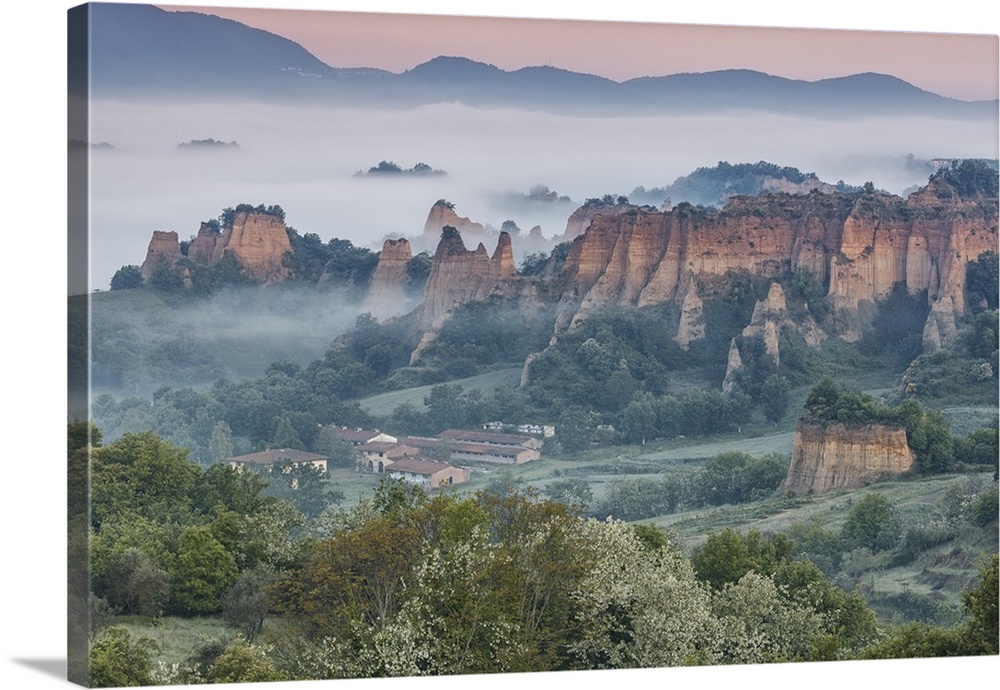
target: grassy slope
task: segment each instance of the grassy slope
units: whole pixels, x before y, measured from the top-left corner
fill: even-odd
[[[386,416],[391,414],[399,404],[408,403],[414,406],[417,410],[422,411],[426,409],[423,402],[424,398],[430,394],[433,385],[426,385],[417,387],[387,392],[359,400],[360,405],[365,411],[377,416]],[[519,385],[521,372],[520,368],[508,368],[494,371],[463,379],[449,381],[448,385],[460,385],[466,391],[478,389],[485,395],[500,386],[515,388]]]

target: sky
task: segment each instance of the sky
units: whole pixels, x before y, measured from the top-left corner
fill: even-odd
[[[377,67],[399,73],[439,55],[458,55],[493,64],[505,70],[547,64],[575,71],[597,74],[619,81],[636,77],[735,68],[752,69],[790,78],[812,80],[864,72],[890,73],[929,91],[964,100],[994,99],[998,97],[997,36],[984,33],[927,33],[927,29],[902,31],[772,28],[727,25],[728,13],[718,15],[718,25],[626,21],[564,20],[419,14],[336,12],[313,10],[290,12],[282,9],[183,7],[228,18],[293,39],[327,64],[337,67]],[[349,3],[326,3],[317,6],[351,9]],[[976,26],[972,31],[990,31]]]

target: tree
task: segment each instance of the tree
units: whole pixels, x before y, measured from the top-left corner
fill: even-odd
[[[626,441],[633,443],[645,443],[647,439],[651,439],[657,437],[657,417],[655,403],[652,394],[646,393],[635,396],[624,409],[621,415],[620,428]]]
[[[234,451],[232,431],[228,424],[220,419],[213,428],[208,448],[211,462],[218,462],[223,461],[233,456]]]
[[[130,548],[113,559],[107,567],[103,579],[106,583],[107,599],[111,605],[129,614],[155,617],[161,615],[168,601],[170,593],[169,574],[158,567],[148,555],[136,548]]]
[[[711,648],[717,629],[710,608],[710,596],[706,586],[696,580],[690,564],[677,549],[668,543],[654,549],[630,526],[618,520],[589,520],[576,525],[582,542],[581,551],[592,563],[572,592],[579,624],[568,645],[571,668],[601,669],[664,666],[713,662],[714,656],[699,651]]]
[[[564,451],[571,454],[580,452],[589,446],[590,440],[589,422],[590,418],[589,414],[582,408],[574,407],[566,410],[560,415],[556,428],[556,439]]]
[[[164,441],[150,431],[137,434],[126,434],[112,443],[94,449],[92,456],[92,477],[91,484],[92,522],[96,528],[107,518],[125,512],[132,511],[144,515],[164,515],[184,512],[190,504],[189,494],[200,472],[199,467],[187,459],[188,451]]]
[[[237,629],[248,643],[252,644],[262,629],[265,618],[269,612],[268,587],[277,580],[274,572],[268,567],[260,565],[240,573],[232,586],[222,597],[222,615],[227,624]]]
[[[980,301],[985,301],[988,308],[995,310],[998,306],[998,293],[1000,282],[1000,258],[996,251],[988,251],[981,255],[974,261],[968,262],[966,277],[966,287],[973,302]]]
[[[144,281],[139,266],[135,265],[125,265],[118,269],[111,279],[110,286],[111,291],[138,288],[142,287]]]
[[[154,640],[147,637],[133,638],[127,629],[120,627],[111,627],[91,646],[89,657],[89,671],[88,680],[91,687],[128,687],[153,685],[152,673],[153,655],[159,650]]]
[[[748,572],[736,582],[727,583],[713,595],[712,610],[719,619],[719,630],[714,644],[723,663],[760,663],[808,660],[813,640],[821,634],[824,621],[821,615],[810,608],[788,600],[782,593],[771,577],[755,572]]]
[[[205,614],[218,612],[222,609],[221,595],[236,581],[237,571],[235,559],[212,534],[208,526],[187,526],[180,532],[177,544],[177,559],[174,575],[174,600],[179,611],[188,614]]]
[[[518,274],[525,276],[532,276],[539,275],[545,267],[548,262],[549,257],[545,252],[528,254],[524,256],[518,269]]]
[[[208,670],[207,679],[208,683],[240,683],[281,681],[287,678],[284,674],[277,670],[273,663],[264,655],[262,650],[246,641],[239,640],[227,647],[214,661]]]
[[[730,528],[725,528],[722,532],[709,534],[705,542],[692,551],[691,561],[699,580],[705,581],[717,590],[728,584],[735,584],[747,573],[752,571],[760,574],[769,576],[776,572],[780,566],[788,560],[794,547],[791,541],[781,533],[765,538],[758,530],[751,530],[745,536]]]
[[[278,418],[272,442],[273,447],[284,449],[303,449],[304,445],[289,415],[284,413]]]
[[[998,650],[998,619],[1000,615],[998,611],[998,568],[1000,564],[997,554],[993,554],[990,560],[981,563],[979,569],[979,586],[962,594],[962,601],[970,620],[968,624],[967,633],[970,644],[977,654],[996,654]]]
[[[407,294],[414,295],[421,294],[431,271],[431,258],[427,252],[421,252],[410,259],[406,266],[406,280],[404,285],[404,289]]]
[[[184,282],[181,276],[170,264],[165,261],[161,261],[153,270],[148,281],[149,286],[157,290],[164,292],[178,292],[184,290]]]
[[[841,391],[839,387],[831,376],[825,375],[809,392],[805,404],[809,416],[815,420],[831,420],[836,418],[836,411]]]
[[[424,397],[424,404],[428,407],[427,416],[429,425],[437,432],[450,428],[460,427],[464,424],[466,417],[466,410],[463,404],[463,389],[461,385],[453,384],[439,384],[432,387],[429,395]]]
[[[571,478],[553,481],[544,488],[544,493],[553,500],[561,502],[578,509],[585,509],[593,498],[593,493],[589,484],[586,480],[578,478]]]
[[[887,550],[897,545],[901,536],[902,524],[895,508],[884,494],[875,492],[866,495],[853,505],[841,530],[841,537],[851,547],[865,547],[874,552]]]
[[[766,419],[776,426],[785,414],[790,403],[791,385],[785,377],[773,374],[764,381],[760,393],[760,402]]]

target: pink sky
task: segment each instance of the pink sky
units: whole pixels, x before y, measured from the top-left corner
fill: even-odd
[[[600,21],[462,17],[458,16],[216,7],[207,8],[162,6],[166,9],[205,11],[272,32],[296,41],[325,63],[338,67],[378,67],[398,73],[439,55],[459,55],[490,63],[507,70],[543,64],[606,76],[619,81],[640,76],[745,68],[785,77],[810,80],[864,72],[890,73],[922,88],[950,97],[972,100],[998,98],[998,40],[996,35],[859,30],[803,29]],[[984,19],[982,31],[990,31],[991,23]],[[343,7],[344,3],[333,3],[320,6]]]

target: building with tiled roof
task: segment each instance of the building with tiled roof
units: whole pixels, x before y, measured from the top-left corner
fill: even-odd
[[[386,469],[386,473],[390,478],[398,479],[425,487],[430,489],[467,482],[471,474],[469,469],[455,466],[434,460],[418,457],[404,457],[391,463]]]
[[[286,462],[296,466],[308,464],[327,473],[327,465],[329,458],[325,456],[295,449],[269,449],[260,452],[231,457],[226,460],[232,468],[239,469],[256,466],[268,466]]]
[[[489,444],[460,442],[453,438],[439,439],[420,437],[405,437],[400,443],[417,448],[423,453],[431,454],[437,451],[443,443],[447,444],[451,459],[476,462],[485,462],[497,464],[521,464],[539,459],[541,455],[537,449],[514,445],[493,445]]]
[[[406,456],[414,456],[419,454],[418,448],[401,443],[371,442],[355,447],[355,453],[358,457],[358,469],[364,471],[382,473],[393,461]]]
[[[397,441],[397,438],[376,430],[367,430],[359,428],[337,427],[327,427],[327,431],[335,438],[346,441],[355,446],[376,442],[384,442],[393,443]]]
[[[448,429],[439,435],[443,438],[450,438],[457,441],[483,445],[518,446],[537,450],[541,448],[542,441],[532,436],[509,434],[472,430]]]

